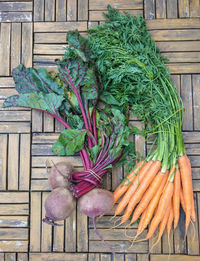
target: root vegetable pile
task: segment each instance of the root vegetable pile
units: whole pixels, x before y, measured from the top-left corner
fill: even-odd
[[[157,244],[166,228],[169,236],[173,221],[175,230],[179,222],[180,205],[185,213],[185,235],[191,222],[196,220],[193,195],[191,167],[189,159],[186,155],[182,132],[182,127],[184,108],[180,97],[171,81],[169,72],[165,65],[166,59],[160,53],[146,28],[145,20],[139,16],[135,17],[127,13],[123,15],[118,11],[108,6],[108,14],[104,14],[107,22],[88,30],[89,38],[83,38],[78,31],[70,31],[67,35],[68,46],[62,59],[54,61],[58,67],[58,73],[50,72],[43,68],[37,70],[20,65],[12,71],[18,94],[7,98],[4,103],[3,107],[16,106],[29,107],[46,113],[56,119],[65,127],[52,149],[55,154],[61,156],[67,156],[80,154],[83,166],[83,171],[77,171],[69,164],[62,162],[53,166],[48,174],[49,185],[52,190],[45,202],[46,215],[43,221],[52,225],[56,225],[56,221],[62,220],[70,216],[75,207],[75,198],[79,199],[78,205],[83,213],[93,219],[94,230],[107,248],[111,249],[96,229],[96,217],[110,211],[116,202],[115,215],[123,214],[121,220],[121,224],[129,220],[130,225],[140,219],[137,234],[133,241],[148,227],[148,232],[145,240],[150,239],[159,225],[160,227]],[[121,164],[125,165],[129,173],[113,193],[102,189],[102,177],[113,168]],[[145,136],[151,145],[146,158],[142,159],[139,154],[134,152],[134,144],[129,139],[130,134],[139,134]],[[144,123],[144,129],[140,130],[128,122],[129,115],[134,115]]]

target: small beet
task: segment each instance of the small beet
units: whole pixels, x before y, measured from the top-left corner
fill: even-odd
[[[56,164],[54,164],[54,165],[50,170],[48,175],[48,179],[49,185],[51,189],[54,189],[58,187],[68,187],[69,184],[68,179],[69,174],[73,171],[73,167],[71,164],[64,162],[60,162]]]
[[[109,191],[103,189],[95,188],[94,189],[83,195],[79,200],[78,204],[81,212],[88,216],[92,218],[93,222],[94,230],[97,235],[106,247],[115,255],[115,253],[111,248],[107,242],[105,242],[103,238],[99,232],[96,227],[96,218],[97,216],[105,214],[112,210],[112,209],[114,205],[114,198],[113,194]]]
[[[45,208],[45,218],[42,220],[45,222],[53,225],[57,225],[58,224],[54,223],[56,221],[63,220],[70,216],[75,207],[75,200],[71,193],[68,189],[62,187],[58,188],[57,188],[52,191],[51,192],[46,199],[44,204]]]

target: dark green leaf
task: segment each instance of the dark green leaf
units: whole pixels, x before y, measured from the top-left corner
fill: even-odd
[[[95,146],[88,150],[90,159],[93,163],[95,163],[100,149],[100,146],[99,145],[95,145]]]

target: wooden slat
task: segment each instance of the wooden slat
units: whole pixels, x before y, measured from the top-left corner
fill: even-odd
[[[155,17],[155,1],[153,0],[144,0],[144,9],[145,19],[154,19]]]
[[[191,162],[192,167],[199,167],[200,163],[199,165],[200,162],[199,159],[200,161],[200,156],[189,156],[189,158]]]
[[[100,260],[103,261],[111,261],[111,255],[109,254],[101,254],[100,256]]]
[[[66,21],[66,10],[67,4],[66,0],[56,0],[56,21]]]
[[[41,238],[41,252],[51,252],[52,240],[52,226],[50,226],[47,224],[43,222],[42,223],[42,227],[41,231],[42,235]],[[47,192],[43,192],[42,195],[42,218],[46,217],[45,216],[45,214],[44,203],[49,193]]]
[[[158,19],[162,18],[166,18],[166,7],[167,9],[166,5],[166,1],[164,0],[156,0],[156,18]]]
[[[50,191],[50,187],[49,186],[48,181],[47,179],[43,180],[39,179],[41,180],[36,180],[32,179],[31,184],[31,190],[34,191]]]
[[[29,213],[29,208],[28,204],[0,204],[0,215],[13,215],[13,213],[16,215],[28,215]]]
[[[177,0],[167,0],[167,18],[177,18],[178,14],[178,13],[177,6],[178,8]]]
[[[143,1],[141,0],[133,0],[135,1],[129,0],[110,0],[106,1],[100,0],[89,0],[89,10],[104,10],[106,9],[108,4],[109,4],[113,7],[117,9],[143,9]]]
[[[34,54],[55,54],[53,55],[62,54],[62,56],[65,52],[64,46],[63,45],[53,44],[35,44],[34,47]]]
[[[41,144],[45,143],[48,144],[52,144],[57,141],[57,140],[59,136],[59,134],[53,133],[34,133],[32,136],[32,144]]]
[[[28,238],[28,229],[24,228],[0,228],[0,240],[27,240]]]
[[[99,254],[92,254],[94,253],[90,254],[92,253],[88,254],[88,261],[100,261],[100,257]]]
[[[179,17],[181,18],[185,17],[189,17],[189,0],[179,0],[178,4],[179,10]]]
[[[182,41],[172,42],[168,41],[170,42],[157,42],[156,45],[160,50],[162,52],[183,52],[191,50],[194,51],[200,51],[200,41],[188,41],[186,42]],[[188,49],[189,47],[189,50]]]
[[[87,252],[89,248],[88,243],[88,217],[82,213],[81,214],[79,207],[77,210],[77,251],[80,252]]]
[[[57,223],[62,226],[54,226],[53,229],[53,247],[52,251],[55,252],[63,252],[64,248],[64,221],[60,221],[58,222]]]
[[[128,241],[123,241],[117,240],[119,241],[109,241],[109,246],[110,244],[111,248],[117,252],[121,252],[142,253],[146,253],[148,250],[148,242],[144,242],[138,243],[133,244],[132,248],[129,248],[131,243]],[[108,251],[102,243],[101,241],[90,241],[89,247],[89,251],[92,252],[99,252],[103,253]]]
[[[33,28],[32,27],[32,23],[23,23],[22,26],[22,63],[27,67],[32,67],[32,40],[33,42],[32,32]]]
[[[55,21],[55,0],[47,0],[49,1],[45,1],[45,21]]]
[[[28,261],[28,254],[26,253],[19,253],[17,254],[18,260],[16,261]]]
[[[44,116],[44,132],[53,132],[54,130],[54,118],[49,115],[45,113]]]
[[[74,30],[76,29],[80,31],[84,31],[87,30],[87,22],[81,21],[83,22],[35,22],[34,25],[34,32],[66,32],[70,30]]]
[[[52,151],[52,144],[35,145],[33,143],[32,148],[32,155],[35,156],[42,155],[40,156],[45,155],[52,156],[54,155]]]
[[[190,17],[200,17],[200,2],[197,0],[190,0]]]
[[[0,21],[1,22],[15,22],[13,23],[18,22],[31,22],[32,20],[32,12],[1,12]]]
[[[33,192],[31,193],[30,212],[30,252],[40,252],[40,244],[41,226],[41,192]]]
[[[10,134],[9,137],[8,156],[8,190],[17,190],[18,188],[18,176],[19,158],[19,135],[17,134]]]
[[[174,243],[173,232],[173,228],[172,226],[171,232],[168,238],[168,234],[166,228],[165,230],[162,237],[162,252],[163,254],[168,253],[173,254],[174,252]]]
[[[42,44],[49,43],[61,43],[66,44],[66,32],[62,33],[58,33],[53,32],[49,33],[35,33],[34,36],[34,41],[35,45],[37,43],[44,43]]]
[[[27,252],[28,250],[28,241],[21,241],[23,240],[11,241],[4,240],[0,241],[0,249],[4,250],[2,251],[5,252]]]
[[[145,155],[145,137],[140,135],[135,135],[135,148],[136,152],[138,152],[140,156],[144,157]],[[134,127],[135,125],[138,129],[142,130],[143,127],[144,129],[144,125],[139,121],[134,121],[133,125],[134,123]]]
[[[87,261],[87,254],[82,253],[80,254],[75,253],[71,254],[72,253],[30,253],[29,256],[29,261],[47,261],[45,260],[52,261],[58,260],[61,261],[63,260],[68,261],[75,261],[73,260]]]
[[[78,20],[81,21],[88,20],[88,0],[78,0]]]
[[[15,228],[22,227],[27,227],[28,225],[28,217],[26,216],[0,216],[0,227],[17,227]]]
[[[47,179],[47,175],[48,175],[46,171],[46,168],[32,168],[31,178],[34,179]]]
[[[43,123],[42,119],[43,117],[43,113],[39,111],[35,110],[32,110],[32,132],[42,132],[42,127]]]
[[[17,2],[0,2],[0,10],[3,11],[9,12],[9,11],[13,12],[14,11],[32,11],[32,2],[19,2],[15,1]]]
[[[102,13],[102,11],[98,11],[98,10],[96,11],[89,11],[89,20],[92,21],[105,21],[105,19]],[[125,10],[127,11],[132,14],[132,15],[137,16],[137,14],[141,14],[139,15],[143,16],[143,11],[141,10]],[[104,11],[104,13],[107,13],[107,11]]]
[[[149,255],[147,254],[137,254],[137,261],[148,261],[149,259]]]
[[[12,121],[10,122],[17,121],[30,121],[30,112],[28,111],[1,111],[0,114],[0,119],[2,122],[5,121]]]
[[[136,254],[128,254],[126,255],[125,256],[125,261],[136,261],[137,259],[137,258]]]
[[[199,261],[199,256],[195,256],[181,255],[178,255],[174,256],[175,260],[178,261]],[[152,255],[150,260],[153,261],[167,261],[169,257],[169,255]]]
[[[4,66],[0,66],[0,75],[3,75],[8,76],[10,71],[10,38],[11,24],[7,23],[2,23],[0,26],[0,64]],[[1,18],[0,20],[1,22]]]
[[[34,62],[37,63],[46,64],[50,64],[51,62],[51,64],[55,62],[55,59],[61,59],[62,57],[62,55],[34,55]]]
[[[121,181],[123,178],[123,167],[121,166],[117,167],[119,168],[114,168],[112,171],[112,191],[114,191],[121,182]]]
[[[7,147],[8,137],[5,133],[5,135],[0,135],[0,171],[1,175],[0,176],[0,188],[1,190],[5,190],[6,188],[6,183],[7,161]]]
[[[146,23],[148,29],[151,30],[161,29],[161,30],[165,29],[169,30],[170,29],[191,29],[200,28],[200,20],[198,19],[186,19],[182,18],[184,19],[161,19],[147,20]]]
[[[21,52],[21,24],[19,23],[13,23],[11,29],[11,71],[20,64]]]
[[[19,186],[19,190],[29,190],[30,176],[30,139],[30,135],[28,134],[21,134],[20,139],[20,167]]]
[[[180,211],[180,216],[178,225],[174,232],[174,250],[175,254],[177,254],[186,253],[187,249],[186,248],[186,241],[184,240],[185,232],[185,215],[182,209],[182,207]]]
[[[106,241],[107,240],[118,241],[119,239],[122,240],[127,241],[128,239],[126,235],[124,234],[122,229],[116,229],[118,228],[112,230],[104,229],[98,229],[100,233]],[[96,234],[94,230],[95,229],[90,229],[89,232],[89,240],[99,240],[99,238]],[[136,229],[127,229],[127,233],[130,237],[134,237],[136,235],[137,231]],[[145,232],[144,235],[145,236],[146,236]]]
[[[34,21],[44,21],[44,0],[34,0]]]
[[[77,228],[76,221],[76,210],[74,210],[70,216],[65,221],[65,252],[76,252],[76,240],[77,242],[76,235]]]
[[[16,203],[28,203],[29,201],[29,196],[27,192],[0,192],[0,202],[1,204]]]
[[[172,74],[186,74],[191,73],[189,74],[196,73],[200,73],[200,63],[170,63],[172,64],[167,64],[168,69],[169,69]]]
[[[200,179],[200,168],[192,168],[192,178],[195,179]]]
[[[181,95],[183,102],[183,104],[185,108],[183,124],[183,130],[192,130],[193,128],[193,123],[192,106],[192,92],[191,79],[191,75],[182,75],[181,78]]]
[[[45,156],[41,157],[32,157],[32,167],[45,167],[46,165],[46,161],[52,162],[52,160],[55,164],[59,162],[60,161],[64,161],[68,163],[69,162],[73,164],[73,166],[82,166],[82,162],[80,157],[79,156],[73,157],[68,156],[68,157],[61,156],[57,156],[53,157],[53,156],[48,157]]]
[[[169,63],[191,63],[189,62],[195,63],[199,63],[200,61],[200,52],[178,52],[176,53],[164,53],[164,56],[169,59]]]
[[[1,78],[0,83],[0,87],[5,87],[3,88],[8,87],[14,87],[15,86],[14,81],[12,77],[1,77],[0,80]]]
[[[194,222],[194,225],[191,224],[189,227],[187,235],[187,242],[188,254],[191,255],[199,255],[199,236],[197,232],[198,230],[198,226],[197,222]],[[196,193],[194,193],[194,197],[195,211],[197,214],[197,197]]]
[[[200,130],[200,121],[199,117],[200,113],[200,87],[199,89],[200,83],[200,75],[192,75],[193,94],[193,102],[194,118],[194,130]]]
[[[157,254],[161,253],[161,246],[162,248],[161,243],[161,239],[156,246],[157,247],[153,247],[153,246],[157,239],[158,235],[158,229],[159,229],[158,227],[154,233],[154,236],[149,239],[149,252],[152,254]]]
[[[1,88],[0,91],[0,97],[1,99],[5,99],[10,96],[13,95],[17,94],[17,91],[13,88]],[[5,109],[8,110],[9,110],[9,106],[8,108]]]
[[[196,40],[200,40],[200,29],[187,29],[189,30],[184,29],[182,30],[154,30],[150,31],[151,36],[153,40],[158,41],[183,41]]]
[[[171,75],[172,82],[176,87],[178,93],[180,96],[180,75]]]
[[[67,0],[67,21],[76,21],[77,17],[77,1],[71,0]]]
[[[4,260],[7,261],[16,261],[16,257],[17,259],[16,254],[17,253],[5,253]]]
[[[193,191],[196,192],[200,192],[200,180],[199,179],[197,180],[193,180],[192,184],[193,182]]]

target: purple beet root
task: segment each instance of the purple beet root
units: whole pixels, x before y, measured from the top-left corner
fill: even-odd
[[[54,165],[50,170],[48,175],[48,179],[49,185],[51,189],[54,189],[58,187],[68,187],[69,185],[68,177],[71,172],[73,171],[73,167],[71,164],[64,162],[60,162],[56,164],[54,164]]]
[[[70,216],[75,207],[75,200],[71,193],[68,189],[61,187],[55,189],[50,193],[45,201],[45,217],[42,221],[52,225],[59,225],[54,222],[57,221],[63,220]]]
[[[114,205],[114,199],[113,194],[109,191],[103,189],[95,188],[94,189],[90,191],[84,195],[80,198],[78,203],[79,205],[80,211],[89,217],[91,217],[93,220],[94,229],[97,235],[107,248],[115,255],[115,253],[107,243],[106,243],[96,227],[96,218],[100,215],[105,214],[112,210],[112,209]]]

